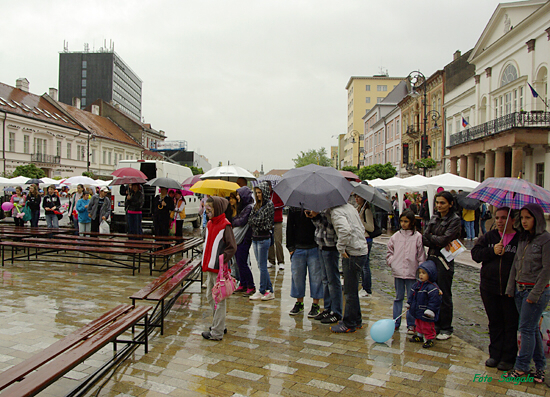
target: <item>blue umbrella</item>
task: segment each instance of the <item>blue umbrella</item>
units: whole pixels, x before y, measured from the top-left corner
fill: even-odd
[[[15,192],[16,190],[15,188],[11,187],[6,187],[5,189],[4,187],[4,192],[8,193],[9,192]]]

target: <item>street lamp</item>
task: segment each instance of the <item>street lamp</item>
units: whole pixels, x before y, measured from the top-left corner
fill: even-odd
[[[360,163],[359,161],[360,155],[360,144],[359,135],[360,137],[359,131],[355,130],[352,130],[350,133],[352,137],[352,144],[358,143],[357,163],[357,168],[359,171],[360,167]],[[352,166],[353,164],[353,145],[352,147]],[[357,137],[357,142],[355,138],[355,137]]]

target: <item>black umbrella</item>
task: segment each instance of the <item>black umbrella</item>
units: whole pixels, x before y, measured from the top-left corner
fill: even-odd
[[[358,184],[353,189],[352,193],[357,195],[363,198],[366,202],[370,203],[383,210],[388,212],[392,212],[393,208],[391,203],[379,190],[372,186],[362,184]]]
[[[27,184],[38,184],[36,185],[43,183],[45,183],[40,179],[33,178],[35,179],[30,179],[26,182],[24,183]]]
[[[325,209],[345,204],[349,197],[353,187],[338,171],[331,167],[325,167],[311,164],[304,167],[292,169],[284,174],[280,182],[273,189],[279,196],[285,205],[308,209],[319,212]]]
[[[182,188],[181,183],[180,183],[175,180],[170,178],[161,177],[159,178],[155,178],[146,183],[146,185],[158,187],[161,187],[169,189],[178,189],[178,190]]]
[[[462,192],[457,195],[457,202],[459,205],[461,207],[468,210],[476,210],[480,207],[481,203],[481,201],[479,200],[467,197],[469,193],[467,192]]]

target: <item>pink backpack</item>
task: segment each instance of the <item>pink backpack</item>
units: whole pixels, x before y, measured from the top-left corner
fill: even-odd
[[[212,289],[212,296],[216,304],[227,298],[228,296],[232,295],[236,288],[237,281],[231,275],[228,266],[224,261],[223,254],[219,256],[219,270],[216,282]]]

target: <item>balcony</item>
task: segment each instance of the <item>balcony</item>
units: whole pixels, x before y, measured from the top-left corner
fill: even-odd
[[[419,134],[419,128],[415,129],[415,126],[413,125],[408,125],[405,133],[410,137],[413,138],[418,138]]]
[[[450,136],[450,147],[493,135],[516,128],[550,128],[550,112],[538,111],[532,111],[530,112],[516,112],[503,116],[480,125],[469,128],[454,134]]]
[[[56,164],[60,164],[60,156],[56,156],[37,153],[33,154],[31,154],[31,161],[34,162],[39,163]]]

